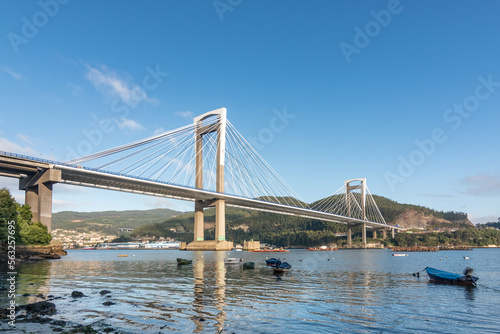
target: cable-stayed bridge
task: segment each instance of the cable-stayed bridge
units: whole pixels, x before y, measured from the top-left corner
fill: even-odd
[[[348,224],[348,243],[351,244],[351,226],[362,225],[363,243],[366,244],[366,227],[383,231],[392,230],[397,228],[386,223],[367,187],[365,179],[346,180],[342,187],[329,197],[310,205],[304,202],[248,142],[226,118],[226,108],[221,108],[196,117],[192,124],[138,141],[65,162],[51,161],[0,151],[0,175],[19,178],[20,189],[25,190],[25,203],[31,206],[34,220],[51,227],[52,201],[52,184],[60,183],[193,201],[195,205],[194,241],[188,245],[188,249],[231,249],[233,244],[225,239],[225,205]],[[204,240],[204,226],[203,209],[214,205],[216,209],[215,241]]]

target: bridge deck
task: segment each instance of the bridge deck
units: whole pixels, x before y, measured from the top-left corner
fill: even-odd
[[[220,193],[193,188],[132,177],[79,167],[56,162],[11,154],[4,152],[0,154],[0,173],[21,178],[24,174],[33,173],[40,169],[47,169],[52,168],[61,170],[61,183],[119,191],[191,201],[210,201],[216,199],[224,199],[227,205],[262,211],[341,223],[364,224],[373,228],[399,228],[390,225],[367,221],[304,208],[269,202],[261,200],[236,196],[224,193]]]

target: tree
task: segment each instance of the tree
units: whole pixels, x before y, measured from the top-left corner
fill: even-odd
[[[2,245],[7,241],[8,237],[8,231],[7,233],[8,226],[9,221],[16,221],[17,213],[17,204],[7,188],[1,188],[0,191],[0,241]]]
[[[32,218],[33,216],[29,205],[19,205],[11,195],[8,189],[2,188],[0,191],[0,241],[4,244],[7,240],[7,226],[9,221],[15,221],[16,230],[15,231],[16,244],[28,244],[45,245],[49,244],[52,238],[45,225],[39,222],[32,222]]]

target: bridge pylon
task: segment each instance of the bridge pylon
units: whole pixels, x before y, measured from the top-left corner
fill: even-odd
[[[195,200],[194,227],[194,240],[186,246],[186,250],[231,250],[233,247],[233,243],[226,240],[225,235],[225,199],[215,198],[211,200]],[[203,137],[211,133],[217,132],[216,180],[216,193],[224,193],[224,171],[226,144],[226,116],[227,112],[226,108],[221,108],[206,113],[194,118],[195,130],[195,187],[203,191]],[[216,210],[215,221],[215,240],[204,240],[204,216],[203,209],[210,206],[215,206]],[[214,117],[218,117],[216,123],[205,124],[206,119]]]
[[[359,178],[357,179],[353,179],[345,181],[345,191],[346,201],[348,216],[351,217],[351,198],[350,194],[352,190],[361,189],[361,204],[362,220],[366,220],[366,178]],[[349,247],[352,246],[352,232],[351,227],[352,229],[353,224],[349,223],[348,225],[347,238],[347,243]],[[366,225],[364,222],[362,225],[362,243],[365,248],[367,243],[366,238]],[[355,185],[350,184],[354,182],[361,182]]]

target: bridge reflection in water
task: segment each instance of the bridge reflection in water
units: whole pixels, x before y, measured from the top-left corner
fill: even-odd
[[[225,327],[226,315],[225,309],[226,305],[225,301],[226,295],[226,266],[224,263],[225,253],[219,252],[212,253],[215,257],[215,262],[205,263],[205,256],[208,253],[201,252],[194,252],[193,272],[194,276],[194,299],[193,303],[196,316],[191,317],[196,326],[195,334],[203,331],[205,326],[207,317],[215,317],[217,332],[219,332]],[[217,311],[215,315],[212,315],[204,309],[214,302]],[[204,274],[208,271],[207,275]]]

